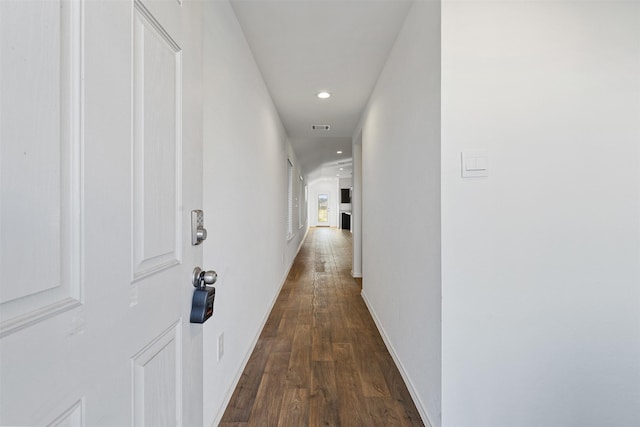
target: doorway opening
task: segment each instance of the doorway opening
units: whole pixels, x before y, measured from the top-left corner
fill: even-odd
[[[318,194],[318,226],[328,226],[329,218],[329,198],[327,194]]]

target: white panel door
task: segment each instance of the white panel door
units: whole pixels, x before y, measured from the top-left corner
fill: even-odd
[[[202,247],[190,245],[190,210],[202,208],[201,6],[197,0],[0,0],[0,356],[0,425],[143,426],[202,425],[202,326],[188,323],[192,293],[191,272],[202,260]]]

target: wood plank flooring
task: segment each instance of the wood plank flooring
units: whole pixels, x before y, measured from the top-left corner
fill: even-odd
[[[351,234],[347,231],[325,228],[311,228],[285,283],[223,416],[220,427],[263,426],[299,427],[306,426],[424,426],[406,387],[360,295],[361,283],[351,278]]]

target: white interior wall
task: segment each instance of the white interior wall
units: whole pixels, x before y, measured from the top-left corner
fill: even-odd
[[[204,425],[215,425],[220,417],[254,345],[304,234],[307,227],[298,228],[298,214],[293,212],[294,236],[289,242],[286,237],[287,195],[287,157],[291,157],[294,165],[294,183],[300,174],[282,125],[232,9],[227,1],[203,2],[204,22],[204,201],[205,225],[210,235],[203,245],[204,255],[203,268],[217,270],[219,275],[213,317],[203,325],[204,353]],[[217,362],[217,338],[224,332],[224,357]]]
[[[351,187],[353,183],[353,179],[349,177],[340,177],[339,180],[339,185],[341,189],[344,188],[349,188]]]
[[[351,226],[352,230],[353,254],[351,275],[356,278],[362,278],[362,223],[363,219],[362,210],[362,175],[361,171],[362,165],[362,136],[361,127],[354,137],[352,146],[353,158],[353,181],[352,204],[352,222]]]
[[[636,2],[444,2],[442,13],[442,221],[443,326],[442,421],[444,426],[606,426],[627,427],[640,425],[640,142],[640,4]],[[489,150],[489,178],[461,179],[460,152],[471,149]]]
[[[440,424],[441,369],[440,318],[441,294],[440,279],[440,2],[416,2],[412,7],[373,92],[362,120],[362,231],[363,295],[412,393],[423,418],[435,426]],[[353,134],[359,141],[360,129]]]

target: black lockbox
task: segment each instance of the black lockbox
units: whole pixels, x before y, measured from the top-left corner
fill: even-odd
[[[192,301],[192,308],[190,316],[190,323],[203,323],[212,316],[215,296],[215,287],[202,287],[195,289]]]

